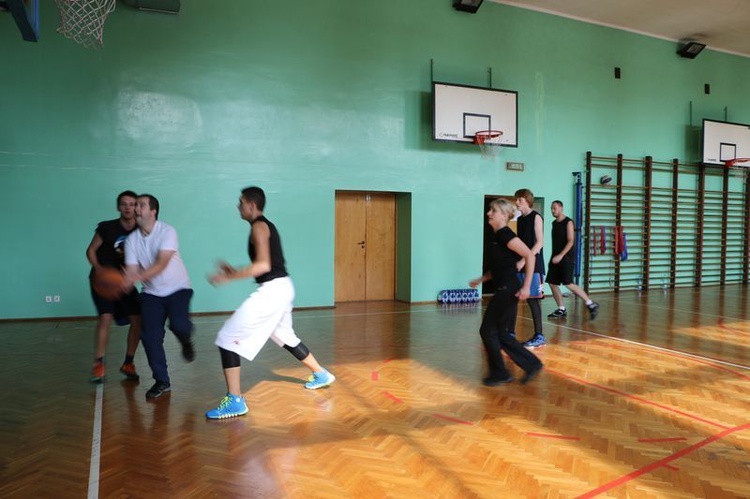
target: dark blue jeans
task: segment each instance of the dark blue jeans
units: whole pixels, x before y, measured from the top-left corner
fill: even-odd
[[[141,340],[155,381],[170,383],[164,346],[165,326],[168,317],[169,327],[181,343],[190,342],[193,326],[189,316],[189,306],[193,293],[193,289],[183,289],[165,297],[161,297],[141,292],[141,317],[142,321]]]

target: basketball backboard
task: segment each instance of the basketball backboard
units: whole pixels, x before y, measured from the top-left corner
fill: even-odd
[[[703,163],[709,165],[719,165],[724,166],[727,161],[738,158],[750,158],[750,125],[716,121],[703,119]]]
[[[39,38],[39,0],[6,0],[7,6],[13,17],[24,40],[36,42]]]
[[[503,133],[496,138],[488,139],[485,143],[513,147],[517,147],[517,123],[518,119],[517,92],[504,90],[433,82],[434,115],[433,120],[433,139],[437,141],[445,141],[475,143],[476,133],[485,130],[498,130]]]

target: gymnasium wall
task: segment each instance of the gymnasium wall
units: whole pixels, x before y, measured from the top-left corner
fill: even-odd
[[[217,257],[243,263],[248,229],[235,210],[240,188],[257,183],[268,193],[267,216],[279,226],[300,307],[333,305],[334,191],[363,190],[411,193],[399,200],[410,214],[411,239],[405,276],[398,277],[399,295],[415,302],[433,300],[439,289],[461,287],[481,272],[484,195],[509,194],[524,186],[550,201],[556,197],[572,205],[572,172],[583,169],[585,152],[696,161],[701,153],[695,132],[703,117],[750,123],[746,85],[750,78],[750,59],[705,49],[696,60],[679,59],[671,42],[487,2],[475,16],[454,11],[449,0],[355,2],[348,0],[289,0],[281,2],[184,0],[178,16],[135,11],[120,3],[106,23],[103,49],[88,50],[54,32],[58,21],[53,0],[42,0],[41,38],[38,43],[23,42],[9,14],[0,14],[0,110],[0,197],[3,275],[0,319],[94,315],[87,284],[88,265],[84,253],[98,221],[116,217],[115,196],[124,188],[156,195],[162,203],[160,218],[178,228],[182,254],[195,285],[194,312],[233,310],[253,286],[249,281],[214,290],[204,279]],[[505,150],[496,162],[481,157],[474,146],[431,141],[431,79],[486,87],[490,67],[493,87],[519,92],[519,148]],[[506,172],[504,161],[524,161],[525,172]],[[46,295],[60,295],[59,303],[45,303]],[[614,67],[621,67],[622,79],[614,79]],[[704,84],[711,84],[711,95],[703,94]]]

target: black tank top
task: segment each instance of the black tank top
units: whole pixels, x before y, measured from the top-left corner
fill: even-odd
[[[517,220],[517,226],[518,236],[530,249],[536,244],[535,225],[535,218],[542,216],[537,212],[533,210],[526,215],[520,216]],[[538,273],[545,274],[545,266],[543,256],[543,249],[541,249],[535,258],[535,268],[534,272]]]
[[[279,235],[275,225],[263,216],[262,216],[251,222],[254,224],[260,222],[266,223],[269,228],[270,233],[269,244],[270,248],[271,270],[265,274],[256,277],[256,283],[263,283],[281,277],[286,277],[288,274],[285,268],[285,263]],[[248,251],[251,262],[255,259],[255,248],[252,242],[252,234],[248,242]]]
[[[572,218],[566,217],[561,221],[553,220],[552,225],[552,250],[553,256],[559,254],[568,243],[567,232],[568,223],[573,223]],[[574,255],[574,247],[567,252],[563,258],[565,260],[573,259]]]

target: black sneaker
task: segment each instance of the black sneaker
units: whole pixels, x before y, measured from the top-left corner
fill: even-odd
[[[513,376],[509,376],[506,378],[487,377],[482,380],[483,385],[491,387],[492,386],[497,386],[513,382],[514,380]]]
[[[190,340],[182,343],[182,355],[185,361],[189,363],[194,361],[195,357],[195,352],[193,342]]]
[[[154,399],[159,398],[164,395],[171,391],[171,386],[169,383],[157,381],[146,393],[146,399]]]
[[[538,366],[526,372],[526,374],[520,379],[521,384],[526,384],[536,378],[543,368],[543,364],[539,364]]]
[[[556,319],[565,318],[567,315],[567,311],[568,310],[559,308],[547,316],[550,319]]]
[[[593,303],[587,306],[589,310],[591,319],[595,319],[597,316],[598,312],[599,304],[595,302],[591,302]]]

